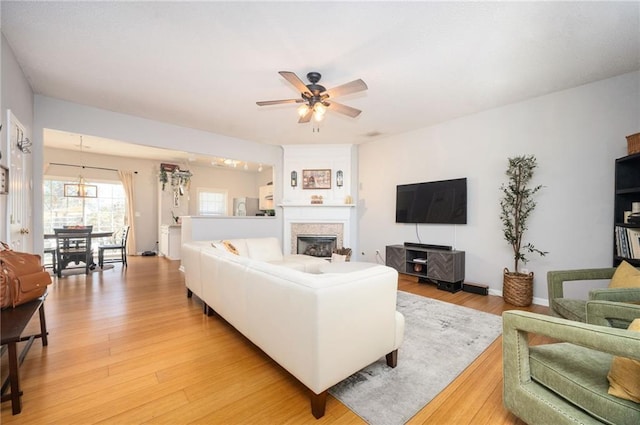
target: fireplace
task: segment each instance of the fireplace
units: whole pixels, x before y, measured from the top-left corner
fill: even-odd
[[[297,235],[297,253],[307,255],[323,258],[330,258],[333,252],[337,247],[337,236],[333,235]]]

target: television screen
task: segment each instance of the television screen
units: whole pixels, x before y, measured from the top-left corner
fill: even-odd
[[[397,186],[396,207],[396,223],[467,224],[467,178],[458,179],[400,185]]]

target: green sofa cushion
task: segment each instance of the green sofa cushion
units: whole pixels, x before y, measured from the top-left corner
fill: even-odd
[[[571,320],[586,323],[586,300],[563,298],[557,298],[552,300],[553,306],[552,304],[553,310],[557,312],[562,317]]]
[[[551,390],[604,423],[624,425],[638,425],[640,421],[640,404],[612,396],[608,394],[609,384],[607,378],[613,356],[583,347],[567,343],[559,343],[530,347],[530,363],[532,379]]]

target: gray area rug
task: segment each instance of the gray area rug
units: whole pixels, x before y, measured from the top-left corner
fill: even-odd
[[[384,357],[331,388],[330,393],[371,425],[395,425],[404,424],[456,378],[468,366],[502,333],[502,318],[498,316],[404,292],[398,290],[397,310],[405,316],[405,330],[404,341],[399,350],[397,367],[393,369],[387,366]]]

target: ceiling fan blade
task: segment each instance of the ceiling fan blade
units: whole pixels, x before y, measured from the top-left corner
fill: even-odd
[[[347,115],[353,118],[357,117],[361,112],[361,110],[332,101],[327,101],[324,103],[328,103],[328,109],[340,113]]]
[[[260,101],[255,103],[259,106],[263,106],[279,104],[298,103],[303,103],[305,99],[286,99],[284,100]]]
[[[301,116],[298,122],[299,123],[307,123],[311,120],[313,113],[313,109],[309,108],[305,115]]]
[[[329,98],[333,98],[361,91],[367,90],[368,88],[367,84],[361,79],[359,79],[330,89],[325,92],[329,97]]]
[[[291,84],[301,93],[309,92],[309,90],[303,82],[299,78],[295,73],[286,71],[279,71],[279,74],[282,76]]]

